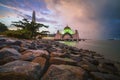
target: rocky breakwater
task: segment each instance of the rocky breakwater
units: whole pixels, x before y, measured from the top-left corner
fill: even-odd
[[[120,80],[120,62],[117,62],[106,59],[101,55],[96,53],[97,52],[86,50],[80,49],[73,47],[65,45],[61,43],[49,40],[26,40],[4,39],[0,39],[0,80]]]

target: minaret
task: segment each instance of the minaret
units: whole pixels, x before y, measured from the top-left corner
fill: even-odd
[[[35,11],[33,11],[32,16],[32,22],[36,23],[34,22],[36,22]]]

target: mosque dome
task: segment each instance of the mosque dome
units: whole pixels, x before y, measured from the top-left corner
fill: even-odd
[[[68,26],[67,25],[64,29],[64,34],[74,34],[74,33],[70,27]]]

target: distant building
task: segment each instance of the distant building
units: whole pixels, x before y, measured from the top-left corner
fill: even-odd
[[[59,30],[58,30],[54,38],[56,40],[79,40],[79,34],[77,30],[73,31],[72,30],[70,27],[66,26],[61,34]]]

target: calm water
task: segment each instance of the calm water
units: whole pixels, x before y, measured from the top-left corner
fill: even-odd
[[[61,42],[64,43],[70,46],[74,46],[78,48],[86,49],[90,50],[95,51],[100,54],[104,55],[106,59],[107,58],[115,61],[119,61],[120,63],[120,40],[95,40],[97,41],[93,40],[95,41],[91,40],[87,40],[85,41],[75,42],[71,42],[65,41],[67,42]]]

